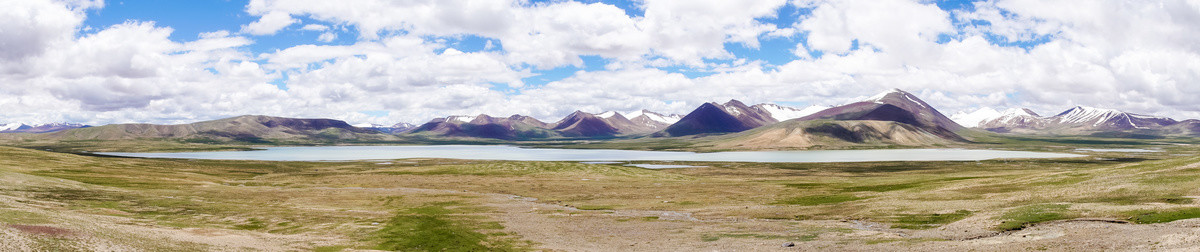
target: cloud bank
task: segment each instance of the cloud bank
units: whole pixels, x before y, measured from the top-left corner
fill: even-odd
[[[79,122],[95,124],[130,122],[178,123],[246,114],[334,118],[359,123],[422,122],[434,117],[456,114],[529,115],[552,121],[577,109],[594,112],[647,109],[682,114],[704,102],[737,99],[752,103],[773,102],[799,106],[843,104],[893,87],[909,90],[948,114],[982,108],[1028,107],[1042,114],[1054,114],[1077,104],[1186,118],[1200,118],[1200,113],[1200,11],[1200,1],[1083,1],[990,0],[949,7],[921,1],[780,0],[755,2],[644,0],[621,6],[605,3],[469,0],[357,1],[251,0],[242,13],[256,18],[235,31],[217,29],[192,36],[173,36],[175,30],[150,20],[131,20],[107,27],[87,27],[88,12],[112,7],[98,1],[7,0],[0,15],[0,63],[0,122]],[[256,49],[256,40],[307,32],[321,36],[268,50]],[[487,45],[472,49],[462,46],[465,40]]]

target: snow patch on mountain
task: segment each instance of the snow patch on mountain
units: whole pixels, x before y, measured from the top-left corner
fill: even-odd
[[[613,111],[607,111],[597,114],[596,115],[596,116],[607,119],[612,117],[618,114],[617,112]]]
[[[737,107],[727,104],[725,105],[723,105],[725,111],[731,115],[736,117],[737,116],[743,113]]]
[[[633,119],[638,117],[644,115],[650,120],[666,124],[673,124],[679,121],[683,116],[675,114],[665,115],[647,110],[643,109],[638,111],[631,112],[626,115],[628,119]]]
[[[21,123],[7,123],[9,124],[4,124],[0,125],[0,131],[9,131],[16,130],[25,125]]]
[[[829,108],[831,107],[815,105],[807,107],[803,109],[798,109],[774,104],[765,103],[758,105],[767,111],[771,117],[778,121],[785,121],[810,115]]]
[[[1098,123],[1110,119],[1120,113],[1119,111],[1110,109],[1104,109],[1082,106],[1078,106],[1064,112],[1057,116],[1062,123],[1081,123],[1093,121]]]
[[[972,112],[967,112],[961,111],[951,115],[951,119],[957,123],[965,127],[978,127],[981,123],[992,120],[1001,116],[1002,113],[994,109],[988,107],[984,107]]]
[[[449,122],[455,122],[468,123],[476,119],[478,117],[476,116],[449,116],[446,121]]]
[[[923,108],[929,108],[918,98],[902,90],[896,88],[891,90],[877,94],[863,101],[866,102],[871,102],[879,104],[883,104],[886,102],[882,101],[889,96],[893,95],[897,95],[901,96],[911,102]]]
[[[370,123],[361,123],[357,124],[353,124],[352,126],[360,128],[368,128],[383,127],[383,125]]]

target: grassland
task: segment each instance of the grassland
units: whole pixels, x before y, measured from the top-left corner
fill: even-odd
[[[1087,158],[1047,160],[998,160],[974,162],[886,162],[825,164],[673,162],[706,168],[652,170],[624,166],[555,162],[480,161],[413,159],[384,162],[270,162],[117,158],[61,153],[88,149],[88,144],[42,145],[32,148],[0,147],[0,250],[305,250],[328,251],[359,250],[608,250],[756,250],[773,248],[790,241],[802,248],[818,250],[856,250],[905,248],[915,250],[974,250],[1058,248],[1192,248],[1198,244],[1177,238],[1189,234],[1189,219],[1200,217],[1200,205],[1192,199],[1200,194],[1200,148],[1179,139],[1146,140],[1007,138],[986,140],[995,148],[1064,151],[1082,147],[1133,147],[1163,150],[1149,153],[1093,153]],[[245,146],[187,145],[191,148],[237,149]]]

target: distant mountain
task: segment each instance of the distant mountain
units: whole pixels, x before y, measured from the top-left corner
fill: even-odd
[[[44,134],[45,138],[64,140],[114,140],[137,139],[193,139],[211,141],[263,142],[274,141],[331,141],[354,140],[373,140],[386,139],[385,135],[373,130],[354,127],[343,121],[328,119],[304,119],[249,115],[230,118],[186,124],[174,125],[134,124],[118,124],[66,130]]]
[[[993,117],[980,122],[976,127],[996,132],[1042,133],[1057,134],[1077,134],[1112,131],[1147,130],[1155,130],[1180,123],[1170,118],[1136,114],[1124,112],[1118,110],[1097,108],[1082,106],[1077,106],[1051,117],[1042,117],[1028,109],[1009,109]]]
[[[924,146],[966,141],[955,132],[965,129],[913,95],[897,89],[880,94],[863,101],[835,107],[807,116],[731,135],[707,144],[719,149],[783,149],[850,146],[857,145],[889,145]]]
[[[771,117],[780,122],[810,115],[830,108],[831,107],[815,105],[807,107],[803,109],[798,109],[774,104],[765,103],[754,105],[753,107],[761,110],[765,110]]]
[[[416,125],[408,123],[401,122],[390,126],[381,125],[377,124],[363,124],[353,125],[356,127],[369,129],[378,131],[383,133],[394,134],[405,132],[414,128],[416,128]]]
[[[509,140],[517,140],[535,138],[545,138],[557,136],[555,132],[550,131],[547,124],[531,117],[519,115],[513,115],[509,117],[493,117],[482,114],[477,116],[453,116],[434,119],[429,122],[413,128],[405,133],[415,135],[446,137],[458,137],[487,138]]]
[[[651,133],[658,130],[663,125],[653,125],[645,123],[645,121],[640,122],[636,122],[618,112],[608,111],[595,115],[602,119],[611,126],[617,129],[618,133],[623,135]]]
[[[1009,132],[1015,129],[1033,129],[1046,127],[1047,120],[1031,110],[1024,108],[1011,108],[991,118],[987,118],[975,126],[981,128],[995,132]]]
[[[779,123],[725,136],[720,139],[697,145],[721,150],[807,149],[816,148],[841,148],[855,146],[926,146],[945,145],[964,141],[956,136],[948,137],[914,125],[892,121],[860,120],[790,120]]]
[[[44,133],[53,132],[70,129],[91,127],[87,125],[74,123],[54,123],[30,125],[21,123],[12,123],[0,125],[0,133]]]
[[[1200,137],[1200,120],[1192,119],[1188,119],[1169,126],[1162,127],[1158,132],[1163,135],[1180,135],[1187,136]]]
[[[1077,106],[1061,113],[1053,117],[1047,118],[1048,124],[1053,126],[1066,127],[1091,131],[1114,131],[1140,129],[1152,129],[1175,124],[1178,122],[1171,118],[1134,114],[1111,109],[1103,109],[1081,106]]]
[[[1001,112],[989,107],[984,107],[972,112],[959,112],[950,116],[951,119],[962,126],[970,128],[978,127],[982,122],[997,118],[1001,115]]]
[[[954,132],[966,129],[944,115],[923,101],[909,93],[898,89],[894,89],[877,95],[866,100],[832,108],[807,116],[796,120],[858,120],[891,121],[913,125],[930,131],[936,134],[952,138],[959,138]]]
[[[621,134],[620,130],[609,123],[610,119],[580,111],[576,111],[554,124],[552,129],[558,132],[564,136],[573,137],[609,137]],[[615,112],[610,117],[616,116]]]
[[[675,114],[665,115],[647,110],[643,109],[643,110],[633,112],[625,115],[632,123],[643,125],[654,130],[660,130],[679,121],[683,116]]]
[[[681,136],[711,133],[722,133],[739,132],[778,122],[767,109],[760,107],[750,107],[737,100],[731,100],[722,105],[714,102],[705,103],[665,129],[662,135],[671,136]]]

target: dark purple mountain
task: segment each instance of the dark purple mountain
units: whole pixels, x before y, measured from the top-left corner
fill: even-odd
[[[573,137],[609,137],[621,134],[620,129],[609,124],[605,119],[592,114],[580,111],[576,111],[553,125],[552,130],[557,131],[564,136]]]
[[[547,124],[531,117],[518,115],[514,115],[506,118],[489,116],[482,114],[477,116],[453,116],[445,118],[438,118],[408,131],[407,133],[439,136],[446,137],[463,137],[486,138],[510,140],[517,140],[535,138],[544,138],[557,135],[546,129]]]
[[[944,138],[953,139],[961,139],[961,137],[954,133],[965,128],[950,119],[923,101],[909,93],[898,89],[880,94],[863,101],[832,108],[794,120],[802,121],[819,120],[857,120],[890,121],[912,125]]]
[[[766,111],[760,108],[747,106],[741,102],[734,99],[724,104],[719,104],[712,102],[704,104],[664,130],[665,134],[671,136],[680,136],[710,133],[722,133],[739,132],[778,122]]]
[[[0,133],[46,133],[64,130],[89,127],[91,126],[74,123],[50,123],[48,124],[33,125],[21,124],[14,124],[0,125]]]
[[[1140,129],[1155,129],[1179,123],[1172,118],[1134,114],[1111,109],[1104,109],[1080,106],[1077,106],[1052,117],[1046,118],[1048,127],[1059,128],[1069,128],[1088,131],[1118,131]]]

